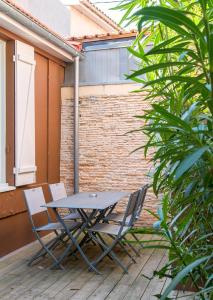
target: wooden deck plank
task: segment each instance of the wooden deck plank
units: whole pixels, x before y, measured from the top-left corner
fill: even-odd
[[[116,289],[115,287],[116,287],[121,283],[125,281],[125,277],[126,278],[128,282],[129,282],[134,273],[134,270],[140,268],[141,260],[141,258],[136,258],[137,261],[140,261],[140,264],[133,264],[130,266],[128,274],[119,274],[121,273],[116,274],[116,272],[113,272],[110,274],[108,276],[102,283],[98,288],[88,299],[110,299],[108,298],[119,299],[117,298],[121,290],[122,290],[123,291],[124,291],[123,287],[122,289],[120,287]],[[115,290],[114,294],[112,296],[112,291],[113,291]],[[141,254],[143,253],[144,255],[144,249]],[[110,296],[110,297],[107,296],[111,295]]]
[[[22,281],[26,280],[31,277],[37,275],[35,274],[40,274],[41,277],[41,271],[38,266],[29,268],[28,268],[25,263],[24,265],[22,265],[18,268],[8,273],[4,276],[2,276],[2,278],[0,281],[0,291],[1,295],[3,295],[9,293],[22,283]]]
[[[19,267],[27,263],[29,260],[31,256],[34,253],[40,249],[40,247],[38,243],[35,243],[33,246],[28,249],[27,249],[22,252],[17,254],[13,254],[15,255],[7,258],[5,260],[1,262],[0,267],[0,277],[3,275],[5,275],[10,272]]]
[[[61,277],[70,272],[71,269],[73,269],[74,263],[75,262],[70,263],[70,262],[66,264],[66,269],[64,270],[44,270],[45,276],[40,278],[40,281],[33,285],[29,288],[29,286],[22,294],[18,294],[21,299],[35,299],[40,298],[40,295],[44,292],[51,286],[54,284],[57,284],[57,282]],[[78,268],[78,264],[77,265],[76,263],[75,268]]]
[[[106,297],[110,292],[114,286],[124,275],[123,270],[118,266],[113,263],[113,268],[112,266],[111,272],[109,272],[108,276],[106,276],[96,289],[91,293],[90,294],[88,298],[85,298],[89,300],[94,299],[105,299]],[[126,266],[130,261],[129,256],[119,255],[119,257]]]
[[[58,299],[56,295],[64,289],[70,282],[74,281],[76,277],[81,277],[82,275],[86,270],[87,269],[83,269],[83,268],[79,270],[77,266],[76,268],[73,268],[72,271],[67,272],[66,274],[59,278],[58,279],[55,283],[50,286],[45,290],[39,294],[34,296],[33,300],[34,299],[38,300],[39,299]],[[72,290],[70,290],[70,296],[74,294],[76,290],[74,289]]]
[[[141,250],[141,256],[136,259],[138,263],[131,266],[131,267],[128,274],[124,274],[121,279],[113,288],[107,296],[107,300],[119,299],[123,299],[123,298],[126,294],[127,293],[129,288],[137,277],[154,251],[153,249],[145,249]],[[151,237],[150,235],[145,238],[147,239],[152,239],[152,235]]]
[[[136,279],[130,288],[127,294],[123,299],[128,300],[133,300],[140,299],[143,294],[149,283],[149,279],[143,276],[144,275],[148,277],[151,277],[153,273],[153,271],[157,268],[163,257],[165,253],[165,251],[160,249],[156,249],[151,256],[147,263],[146,263],[145,267]]]
[[[155,295],[160,293],[163,287],[165,282],[165,278],[160,279],[156,277],[149,282],[149,283],[141,298],[141,300],[154,300],[156,299]],[[168,260],[167,254],[165,254],[160,263],[158,266],[157,270],[159,270],[165,265],[167,260]]]
[[[137,264],[132,266],[129,272],[129,274],[125,274],[120,281],[112,290],[106,299],[108,300],[119,299],[123,299],[126,295],[134,282],[142,271],[145,268],[146,264],[153,254],[154,250],[155,249],[143,249],[141,252],[141,257],[137,259],[138,263]],[[152,235],[146,235],[146,236],[145,240],[149,240],[157,238],[156,237]]]
[[[103,275],[98,275],[93,272],[85,272],[82,276],[77,278],[74,280],[68,285],[62,291],[56,295],[56,298],[60,300],[65,299],[70,299],[74,300],[78,299],[87,299],[87,298],[97,287],[100,283],[107,276],[110,271],[112,267],[109,267],[105,264],[103,264],[101,268],[99,268],[100,272],[103,272]],[[72,294],[69,292],[73,290]]]
[[[81,292],[81,290],[72,297],[71,299],[100,299],[105,299],[106,297],[120,280],[124,275],[120,267],[116,267],[115,263],[113,261],[112,263],[112,270],[113,271],[109,272],[108,276],[104,276],[100,279],[94,282],[91,279],[88,283],[83,289]],[[120,253],[117,253],[119,257],[120,257],[124,264],[129,264],[130,260],[128,256],[125,256],[121,251],[121,256]],[[106,271],[104,268],[104,275]],[[96,286],[96,289],[93,288]],[[114,263],[114,267],[113,269],[113,265]],[[90,295],[89,291],[91,291]],[[122,259],[123,256],[125,257]],[[132,266],[134,265],[133,263]]]
[[[88,269],[84,262],[80,257],[76,264],[69,267],[66,267],[67,271],[62,274],[58,279],[57,277],[57,281],[51,284],[51,281],[48,287],[46,289],[35,296],[35,299],[41,299],[45,298],[47,299],[52,298],[54,299],[59,292],[66,288],[67,284],[68,285],[77,278],[81,278],[82,274],[87,273],[87,269]]]
[[[95,291],[99,285],[103,282],[110,272],[117,270],[114,268],[116,267],[114,262],[113,262],[107,258],[105,258],[98,266],[98,270],[100,271],[102,275],[98,275],[93,272],[87,272],[84,277],[85,278],[79,278],[70,284],[58,294],[56,295],[57,299],[70,299],[74,300],[79,299],[87,299],[93,291]],[[69,298],[70,294],[69,290],[75,289],[77,286],[78,288],[75,293],[73,293],[71,297],[70,296]],[[127,259],[126,258],[123,253],[124,252],[119,251],[119,256],[121,253],[121,258]],[[93,254],[93,259],[97,257],[97,252],[94,257],[94,255]],[[100,250],[99,253],[100,255]]]
[[[37,267],[33,267],[28,274],[27,270],[22,274],[21,272],[18,277],[17,275],[17,280],[6,289],[0,292],[3,300],[19,298],[20,300],[20,295],[21,295],[28,289],[37,284],[42,280],[45,280],[46,276],[51,276],[51,271],[45,270],[45,266],[43,270]]]
[[[20,266],[23,262],[24,261],[28,261],[33,253],[34,253],[39,250],[41,246],[40,245],[38,241],[36,241],[19,249],[5,256],[0,259],[0,276],[9,272],[15,268],[15,267]],[[42,238],[45,243],[49,241],[53,236],[53,234],[50,234]]]
[[[37,252],[38,249],[40,249],[40,246],[35,248],[35,247],[34,243],[31,247],[30,252],[28,248],[26,252],[25,251],[25,255],[27,258],[23,260],[21,259],[20,265],[14,266],[13,266],[12,270],[6,270],[6,273],[1,276],[0,283],[0,292],[3,298],[6,294],[8,299],[10,293],[14,294],[15,292],[22,291],[24,290],[24,286],[29,282],[29,287],[31,278],[35,278],[41,279],[44,274],[45,277],[46,268],[47,270],[52,263],[52,260],[47,257],[40,262],[36,264],[37,265],[31,267],[27,266],[27,263],[33,253]],[[46,241],[52,237],[48,236],[50,237],[45,239]],[[43,271],[41,274],[41,270]]]
[[[15,299],[22,300],[67,300],[124,300],[135,300],[139,299],[144,300],[154,300],[153,295],[166,288],[169,282],[168,280],[159,280],[156,278],[151,281],[147,278],[143,277],[142,274],[151,277],[153,270],[158,267],[161,267],[166,260],[165,251],[157,249],[142,249],[141,256],[136,259],[137,263],[130,266],[128,274],[123,274],[123,271],[113,262],[106,258],[98,265],[103,275],[97,275],[92,272],[88,272],[88,268],[80,256],[78,260],[69,257],[64,263],[66,268],[65,271],[48,269],[52,262],[50,258],[46,258],[37,264],[31,267],[27,267],[27,262],[30,258],[32,254],[36,252],[39,247],[38,243],[34,243],[20,252],[11,255],[0,261],[0,299],[5,300],[11,300]],[[89,244],[85,252],[91,259],[97,256],[99,249]],[[117,248],[116,251],[125,263],[129,262],[129,257],[122,251]],[[183,298],[179,299],[193,299],[192,297],[179,293]]]

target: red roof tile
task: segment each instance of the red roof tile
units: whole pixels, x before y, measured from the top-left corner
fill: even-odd
[[[114,39],[118,39],[128,37],[133,37],[137,36],[138,32],[139,31],[133,30],[132,30],[128,32],[124,31],[121,31],[117,33],[109,33],[103,34],[87,35],[76,37],[70,37],[66,40],[70,41],[83,42],[89,41],[102,40]]]

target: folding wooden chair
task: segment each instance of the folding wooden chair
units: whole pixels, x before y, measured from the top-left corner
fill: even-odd
[[[49,188],[52,198],[53,201],[56,201],[67,197],[66,189],[65,188],[64,183],[57,183],[53,184],[49,184]],[[63,219],[66,220],[74,220],[81,219],[81,216],[76,210],[72,209],[74,210],[70,210],[70,214],[63,216]]]
[[[143,186],[142,186],[139,193],[138,206],[136,209],[134,224],[132,224],[132,228],[134,227],[135,223],[139,218],[141,214],[143,207],[144,202],[149,185],[147,184]],[[124,213],[122,213],[112,212],[105,217],[104,221],[108,223],[110,221],[121,224],[123,220],[124,216]],[[143,248],[143,247],[137,236],[132,232],[130,232],[130,233],[135,240],[137,241],[141,248]],[[132,251],[136,252],[137,255],[140,256],[140,254],[134,247],[134,250]],[[127,216],[126,222],[128,222],[130,218],[130,216]]]
[[[88,229],[89,235],[97,242],[103,247],[103,251],[101,255],[91,263],[95,267],[105,256],[109,256],[123,269],[125,273],[128,273],[128,266],[126,267],[120,260],[113,250],[113,249],[118,243],[130,258],[132,262],[136,262],[132,256],[128,251],[125,246],[121,241],[132,227],[134,223],[136,216],[136,212],[138,208],[139,204],[138,203],[140,190],[135,192],[130,195],[127,207],[121,223],[120,224],[98,223],[92,227]],[[104,234],[110,237],[113,241],[111,245],[108,245],[103,238]],[[99,234],[102,234],[100,239]]]
[[[38,186],[38,188],[29,189],[24,191],[25,200],[28,211],[30,221],[32,226],[32,230],[42,247],[29,261],[28,265],[30,265],[36,260],[48,254],[54,261],[55,265],[56,265],[62,269],[64,269],[62,265],[58,261],[57,257],[53,253],[53,251],[58,245],[62,243],[64,244],[64,240],[63,240],[66,235],[63,225],[58,222],[52,222],[50,216],[46,207],[45,206],[46,204],[42,188]],[[40,226],[36,226],[34,220],[34,215],[41,212],[45,213],[48,221],[47,224]],[[51,239],[48,243],[44,243],[40,235],[40,234],[45,231],[55,232],[55,237]],[[73,222],[68,222],[67,225],[70,231],[75,230],[81,226],[81,223]]]

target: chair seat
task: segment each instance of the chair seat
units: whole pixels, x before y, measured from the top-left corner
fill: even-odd
[[[43,226],[38,227],[37,226],[36,231],[42,231],[59,230],[64,230],[64,228],[62,224],[58,222],[56,223],[49,223]],[[81,226],[82,223],[78,222],[66,222],[66,224],[70,231],[71,230],[72,230]]]
[[[80,219],[81,217],[81,216],[78,212],[74,212],[72,213],[71,213],[63,217],[64,220],[71,220]]]
[[[71,213],[63,217],[64,220],[69,220],[82,219],[82,217],[79,212],[75,212]],[[85,213],[87,216],[88,218],[90,215],[90,213],[89,212],[85,212]]]
[[[108,215],[105,218],[105,220],[109,221],[113,221],[118,223],[122,223],[122,222],[124,218],[124,214],[122,213],[112,213]],[[128,224],[131,218],[131,216],[128,216],[126,219],[126,224]]]
[[[100,232],[113,235],[118,235],[119,231],[121,227],[120,225],[116,225],[103,223],[99,223],[97,224],[87,230],[94,232]],[[129,227],[125,226],[122,231],[121,235],[124,235],[129,229]]]

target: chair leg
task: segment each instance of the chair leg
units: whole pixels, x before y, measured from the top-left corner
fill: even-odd
[[[63,270],[64,270],[64,267],[63,267],[55,256],[50,250],[51,248],[48,247],[44,244],[39,235],[36,231],[35,233],[36,235],[38,240],[43,248],[44,248],[48,255],[54,260],[56,265]]]
[[[132,255],[128,252],[124,245],[124,243],[123,245],[119,239],[118,242],[118,243],[127,255],[129,256],[133,263],[136,263],[136,261]],[[115,239],[115,237],[111,235],[109,235],[114,241]]]
[[[42,248],[42,249],[39,250],[36,254],[32,256],[30,260],[28,261],[27,265],[30,266],[31,266],[33,262],[41,257],[43,257],[47,254],[46,250]]]
[[[116,239],[110,247],[107,247],[102,241],[97,239],[97,237],[93,234],[91,233],[94,239],[95,240],[102,245],[105,250],[96,260],[92,262],[93,267],[95,267],[103,258],[109,254],[110,254],[116,263],[123,269],[124,273],[128,273],[128,271],[126,267],[124,266],[120,260],[112,250],[117,243],[118,242]]]
[[[33,261],[34,261],[40,258],[40,257],[44,257],[45,256],[48,254],[45,248],[42,245],[42,247],[30,260],[27,265],[30,266],[32,265]],[[55,238],[51,240],[47,243],[44,245],[50,249],[55,249],[57,245],[60,241],[58,240],[58,236],[55,237]],[[37,234],[35,234],[37,238],[38,240]]]
[[[140,252],[136,249],[129,243],[128,244],[128,239],[127,241],[126,237],[123,237],[123,240],[127,242],[126,243],[129,247],[130,248],[131,248],[134,253],[139,257],[140,257]]]
[[[74,247],[74,243],[71,241],[70,241],[70,245],[68,245],[66,249],[58,259],[59,262],[61,262],[65,257],[70,256],[74,256],[77,261],[78,259],[76,254],[77,250],[77,247],[75,250],[71,251],[70,250],[73,245]],[[77,229],[74,231],[73,230],[73,234],[76,233],[77,233],[78,236],[78,230],[79,232],[81,231],[79,228]],[[53,268],[57,265],[55,264],[53,264],[52,267]],[[71,239],[70,238],[68,235],[68,239],[67,241]]]
[[[138,243],[141,249],[143,249],[143,245],[136,235],[135,233],[131,233],[131,234],[133,237]]]
[[[96,234],[100,240],[101,240],[104,245],[105,243],[106,248],[107,246],[107,245],[105,241],[104,240],[101,235],[96,232]],[[104,252],[104,250],[103,246],[99,243],[97,243],[99,247],[100,247],[103,252]],[[108,256],[110,260],[114,260],[113,259],[110,255],[111,254],[106,255]]]
[[[61,262],[67,254],[70,249],[70,247],[74,245],[77,249],[80,254],[88,266],[94,271],[98,274],[100,274],[100,273],[92,264],[86,255],[85,255],[77,241],[77,237],[80,235],[75,236],[73,235],[67,226],[63,219],[61,219],[60,215],[57,215],[59,222],[61,222],[69,237],[70,238],[71,246],[69,245],[60,258],[56,263],[56,264],[60,264]],[[82,231],[84,228],[80,230]]]

